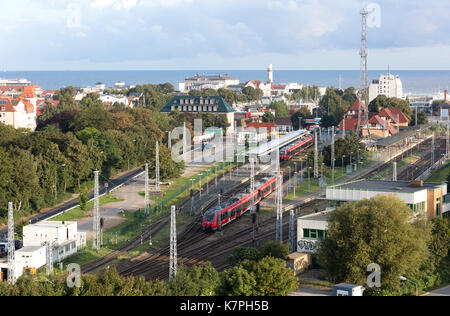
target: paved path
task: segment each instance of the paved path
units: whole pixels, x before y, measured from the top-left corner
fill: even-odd
[[[118,189],[111,194],[114,196],[123,199],[124,201],[110,203],[100,207],[101,216],[105,221],[104,229],[107,230],[116,226],[122,223],[124,219],[120,214],[122,210],[136,211],[136,210],[145,208],[145,198],[138,193],[143,191],[145,187],[144,176],[142,175],[132,180],[127,184]],[[88,240],[92,237],[93,225],[93,217],[88,217],[77,220],[78,226],[78,230],[82,232],[86,232]]]
[[[450,296],[450,286],[449,286],[442,288],[423,295],[424,296]]]
[[[290,294],[290,296],[318,296],[323,297],[328,296],[332,296],[332,290],[320,289],[305,287],[301,287],[300,289]]]

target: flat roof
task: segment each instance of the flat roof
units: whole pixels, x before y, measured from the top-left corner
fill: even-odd
[[[24,247],[20,249],[15,251],[16,253],[27,252],[34,252],[39,250],[43,248],[45,248],[45,246],[27,246],[25,247]]]
[[[414,130],[400,130],[400,132],[399,133],[389,137],[378,140],[376,143],[377,146],[386,147],[397,144],[405,139],[413,136],[419,131],[426,129],[428,127],[421,126],[421,127],[413,129]]]
[[[315,221],[328,221],[328,220],[333,212],[334,212],[334,210],[330,210],[328,211],[324,211],[316,213],[306,215],[298,217],[298,219],[304,220]]]
[[[64,221],[66,222],[58,221],[43,221],[32,224],[30,224],[23,227],[25,227],[29,226],[42,227],[52,227],[56,228],[61,227],[66,227],[76,223],[77,222],[69,221]]]
[[[281,150],[281,148],[291,142],[291,141],[304,135],[309,132],[306,130],[299,130],[287,134],[269,142],[263,144],[247,152],[246,155],[259,156],[267,155],[277,149],[278,146]]]
[[[344,190],[350,190],[373,191],[383,192],[412,193],[419,192],[424,190],[435,189],[439,188],[445,185],[445,183],[436,183],[424,182],[422,187],[417,187],[411,186],[411,182],[401,181],[372,180],[361,180],[357,181],[329,187],[329,189]]]

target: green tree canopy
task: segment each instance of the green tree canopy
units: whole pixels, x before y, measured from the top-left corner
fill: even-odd
[[[366,270],[369,264],[376,263],[381,267],[381,288],[371,290],[375,292],[382,291],[397,291],[400,287],[399,275],[403,275],[407,277],[418,272],[428,253],[427,245],[430,235],[429,229],[424,220],[418,219],[412,222],[412,213],[410,208],[401,200],[394,196],[378,196],[374,199],[346,203],[335,211],[329,219],[329,226],[328,237],[319,243],[318,256],[320,264],[326,269],[328,278],[333,283],[365,284],[368,274]]]

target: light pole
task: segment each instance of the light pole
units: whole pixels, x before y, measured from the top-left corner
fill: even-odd
[[[418,296],[418,284],[415,282],[410,280],[403,276],[401,276],[399,277],[401,281],[404,281],[409,282],[415,285],[416,289],[416,296]]]
[[[333,160],[332,176],[332,183],[334,186],[335,180],[335,165],[336,159]]]
[[[298,175],[297,171],[295,172],[294,187],[294,200],[296,197],[296,190]]]
[[[202,178],[203,174],[201,172],[200,177],[200,183],[198,184],[200,184],[199,188],[200,194],[200,199],[202,196]]]
[[[312,167],[309,167],[308,170],[308,192],[310,192],[310,174]]]
[[[342,158],[342,171],[344,174],[344,158],[347,156],[343,155]]]
[[[206,177],[207,177],[206,181],[207,189],[207,195],[209,195],[209,172],[211,171],[207,170],[206,173]]]
[[[288,166],[289,173],[289,177],[287,189],[287,193],[289,196],[289,188],[291,184],[291,168],[292,167]]]

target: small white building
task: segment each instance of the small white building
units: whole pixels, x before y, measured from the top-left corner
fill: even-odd
[[[53,256],[54,262],[59,262],[76,253],[80,249],[86,246],[86,233],[80,232],[77,231],[77,222],[66,222],[44,221],[29,225],[23,227],[23,240],[24,248],[29,247],[40,247],[49,242],[53,243]]]
[[[316,253],[317,249],[317,243],[321,240],[327,238],[328,225],[328,221],[330,216],[333,211],[325,211],[323,212],[317,213],[301,216],[297,219],[297,252],[302,253]]]
[[[38,269],[46,264],[46,246],[27,246],[15,251],[15,257],[17,261],[22,261],[23,268],[28,269]]]
[[[105,103],[113,105],[116,103],[121,104],[121,103],[128,107],[131,104],[126,96],[118,95],[100,95],[100,101],[101,99],[102,103]]]

